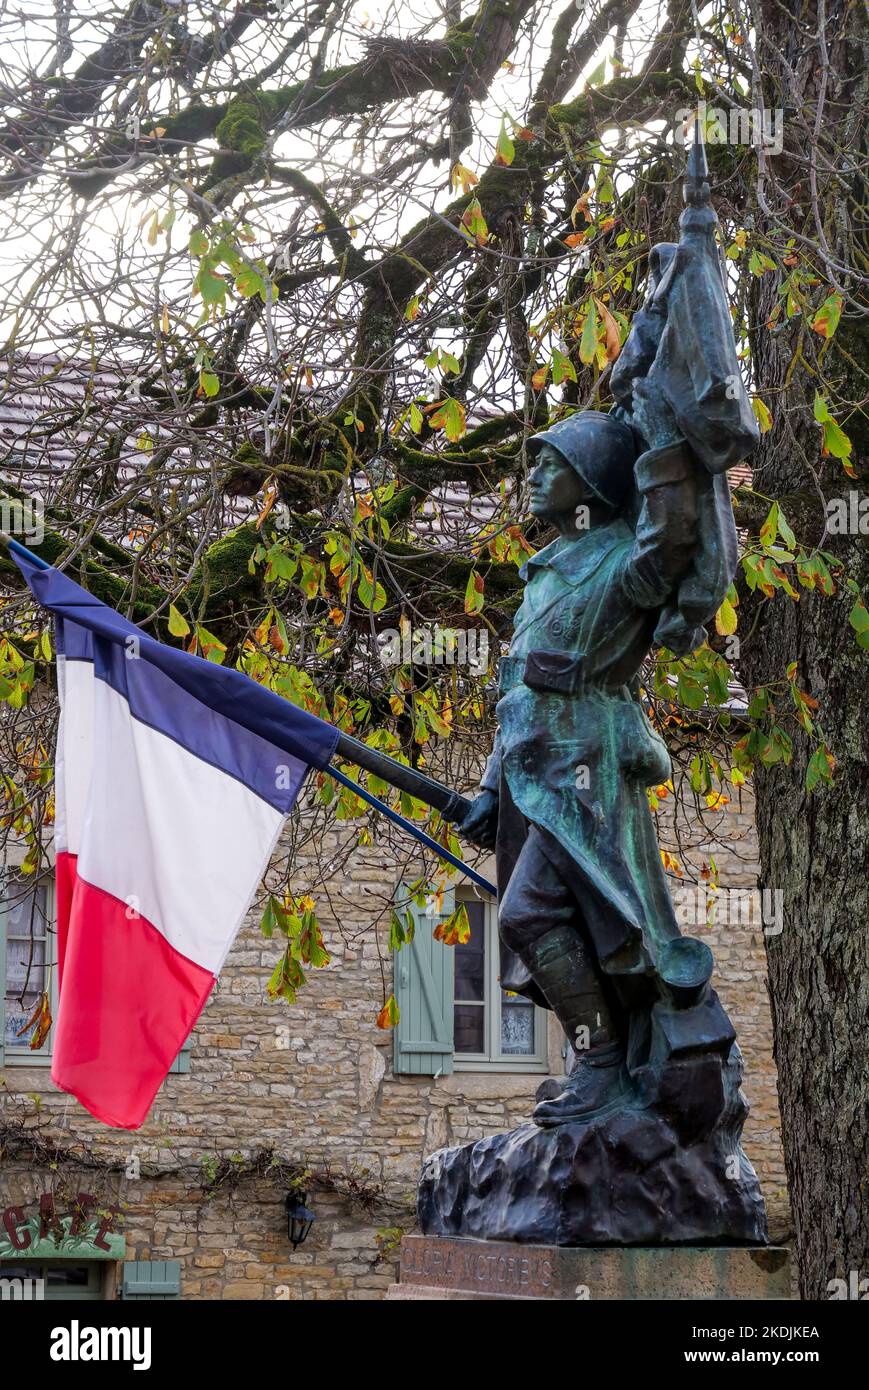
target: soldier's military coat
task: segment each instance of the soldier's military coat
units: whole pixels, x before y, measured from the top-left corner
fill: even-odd
[[[526,587],[508,656],[501,661],[497,715],[500,731],[482,782],[483,788],[500,789],[525,820],[545,831],[555,856],[566,857],[580,907],[584,892],[596,910],[584,914],[602,968],[612,975],[648,973],[662,943],[680,935],[667,888],[646,789],[671,777],[667,747],[651,725],[638,698],[637,673],[648,652],[660,610],[690,562],[694,537],[676,494],[692,465],[687,452],[676,447],[648,451],[635,466],[641,504],[635,528],[622,517],[570,539],[559,538],[527,562],[522,572]],[[502,942],[502,986],[537,996],[526,967]]]

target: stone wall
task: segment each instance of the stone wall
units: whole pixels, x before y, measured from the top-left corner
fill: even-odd
[[[391,1246],[399,1229],[413,1229],[413,1190],[423,1156],[438,1146],[504,1130],[528,1118],[539,1076],[476,1072],[433,1078],[392,1074],[392,1036],[374,1026],[390,965],[383,932],[368,931],[372,904],[384,901],[385,886],[399,876],[377,851],[356,851],[349,871],[318,904],[331,965],[310,975],[295,1007],[266,999],[265,986],[279,950],[250,921],[240,933],[216,990],[196,1027],[189,1074],[167,1078],[144,1128],[134,1134],[104,1129],[73,1101],[55,1091],[44,1067],[6,1067],[3,1106],[7,1116],[34,1111],[29,1095],[41,1095],[41,1124],[74,1150],[79,1143],[111,1168],[99,1173],[74,1165],[68,1178],[124,1204],[128,1259],[179,1259],[182,1263],[182,1296],[192,1298],[380,1298],[395,1275]],[[733,1019],[746,1062],[746,1091],[752,1106],[744,1143],[761,1176],[774,1234],[781,1236],[788,1222],[772,1059],[762,929],[686,928],[707,937],[717,957],[717,986]],[[726,807],[711,845],[724,885],[753,888],[758,872],[750,802]],[[265,1150],[312,1171],[307,1190],[318,1220],[308,1242],[294,1254],[287,1239],[283,1203],[286,1187],[252,1161]],[[0,1207],[23,1201],[55,1184],[53,1175],[13,1158],[0,1169]],[[684,869],[708,860],[708,846],[697,840],[696,823],[675,824],[664,806],[659,830]],[[230,1179],[209,1193],[209,1175],[220,1157],[236,1156]],[[550,1027],[550,1068],[562,1071],[559,1030]]]

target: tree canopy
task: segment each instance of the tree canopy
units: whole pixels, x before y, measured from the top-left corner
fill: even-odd
[[[40,494],[46,531],[34,550],[160,636],[246,673],[378,747],[469,785],[492,730],[492,672],[442,656],[452,631],[485,634],[495,659],[522,591],[518,568],[549,536],[526,516],[527,437],[565,411],[609,407],[608,376],[643,297],[650,246],[678,236],[685,133],[698,112],[705,136],[742,367],[763,436],[752,485],[746,475],[733,494],[743,542],[739,573],[703,649],[683,660],[659,651],[647,674],[648,704],[685,768],[700,810],[713,814],[754,773],[764,806],[803,813],[832,784],[865,788],[866,733],[852,729],[869,640],[861,451],[866,436],[865,25],[859,5],[813,0],[792,12],[773,0],[569,0],[242,2],[35,0],[0,18],[0,198],[5,206],[2,419],[4,517]],[[5,829],[29,840],[28,868],[38,869],[50,831],[52,778],[45,691],[51,640],[5,558],[0,662]],[[320,952],[313,907],[294,881],[265,903],[288,945],[273,987],[291,998],[302,967]],[[345,820],[345,850],[386,832],[359,800],[319,777],[314,837]],[[779,842],[763,809],[764,872],[803,899],[808,848]],[[813,971],[819,942],[812,932],[782,945]],[[831,1267],[831,1236],[804,1278],[816,1290]],[[393,663],[383,662],[383,634],[407,637]],[[777,1022],[783,1040],[798,1020],[784,1008]],[[733,693],[745,686],[747,706],[734,721]],[[426,809],[404,798],[404,810],[426,821]],[[435,815],[429,827],[458,849]]]

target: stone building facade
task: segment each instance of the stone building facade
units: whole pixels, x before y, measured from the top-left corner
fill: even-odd
[[[59,1291],[71,1286],[75,1297],[114,1297],[125,1284],[127,1296],[202,1299],[370,1299],[382,1297],[395,1276],[398,1237],[414,1228],[413,1189],[425,1154],[440,1146],[511,1128],[528,1119],[539,1081],[564,1070],[563,1037],[553,1020],[536,1015],[536,1054],[465,1062],[437,1074],[397,1071],[395,1037],[375,1026],[379,1007],[392,986],[393,961],[382,926],[371,931],[372,903],[382,901],[397,872],[380,851],[360,848],[318,909],[331,964],[310,974],[295,1006],[266,998],[266,985],[279,949],[250,920],[239,935],[218,985],[191,1037],[188,1070],[167,1077],[144,1127],[135,1133],[108,1130],[52,1086],[45,1061],[17,1054],[7,1026],[7,1063],[2,1072],[0,1151],[0,1275],[24,1267]],[[779,1130],[763,935],[776,921],[762,922],[750,797],[723,808],[711,837],[689,814],[660,812],[660,840],[672,848],[674,893],[688,929],[707,938],[716,956],[718,989],[734,1022],[746,1064],[745,1090],[752,1106],[743,1142],[761,1177],[774,1237],[786,1237],[789,1221]],[[78,1243],[46,1259],[38,1228],[39,1201],[52,1194],[55,1214],[74,1209],[80,1191],[94,1199],[79,1209]],[[295,1250],[288,1239],[285,1196],[299,1187],[317,1218],[307,1240]],[[700,926],[691,914],[706,911],[706,879],[700,878],[701,899],[685,887],[712,859],[718,870],[718,922]],[[112,1206],[120,1209],[109,1234],[97,1239]]]

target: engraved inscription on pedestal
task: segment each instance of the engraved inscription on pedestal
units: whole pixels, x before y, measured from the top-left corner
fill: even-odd
[[[487,1242],[442,1239],[432,1240],[404,1237],[401,1249],[401,1281],[443,1288],[471,1290],[480,1294],[542,1298],[552,1297],[553,1267],[549,1251],[533,1248],[522,1250]]]
[[[444,1237],[405,1236],[401,1245],[400,1284],[391,1286],[389,1299],[513,1300],[522,1299],[592,1302],[614,1300],[787,1300],[792,1297],[789,1252],[780,1247],[552,1247]]]

